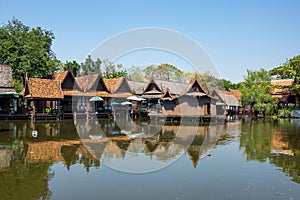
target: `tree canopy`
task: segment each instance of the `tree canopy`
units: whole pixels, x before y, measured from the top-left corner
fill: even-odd
[[[178,82],[183,82],[184,74],[184,72],[176,67],[172,65],[167,63],[164,63],[157,66],[153,65],[151,65],[145,68],[143,71],[145,75],[145,78],[149,79],[154,78],[162,80]]]
[[[40,28],[42,27],[31,28],[23,24],[20,20],[13,18],[12,20],[8,21],[8,23],[0,27],[0,64],[6,64],[12,66],[13,78],[24,84],[25,77],[27,72],[29,77],[44,77],[52,74],[58,69],[59,61],[56,57],[51,48],[52,42],[55,38],[53,32]]]
[[[93,74],[101,73],[101,65],[102,61],[98,58],[95,62],[91,57],[91,55],[88,55],[88,56],[82,64],[81,62],[80,69],[80,74],[81,76]]]
[[[300,80],[300,55],[299,55],[287,60],[284,64],[271,70],[269,72],[271,76],[276,76],[276,78],[283,79],[294,79],[298,84]]]
[[[95,61],[91,58],[91,55],[88,55],[88,56],[83,63],[81,63],[79,71],[80,71],[79,75],[82,76],[92,74],[96,74],[101,73],[104,78],[114,78],[124,76],[126,76],[127,72],[126,70],[122,68],[122,64],[115,64],[110,61],[111,60],[97,58]]]
[[[80,68],[81,67],[80,64],[79,65],[76,61],[68,62],[70,61],[66,61],[66,63],[63,63],[62,66],[62,70],[65,71],[71,69],[75,77],[78,75]]]
[[[269,74],[274,77],[278,79],[292,79],[297,83],[291,86],[286,86],[284,87],[289,89],[291,93],[295,94],[299,93],[300,87],[300,55],[298,55],[294,57],[287,60],[284,64],[269,71]]]
[[[241,88],[242,94],[241,101],[242,105],[251,105],[251,111],[252,113],[253,109],[257,111],[262,114],[271,114],[275,111],[276,107],[276,101],[274,100],[269,92],[271,87],[270,78],[267,71],[261,68],[260,70],[256,71],[251,70],[247,70],[247,76],[243,77],[245,81]]]

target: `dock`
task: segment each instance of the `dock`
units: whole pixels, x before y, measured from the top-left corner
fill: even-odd
[[[154,114],[149,114],[149,118],[152,120],[157,121],[165,121],[173,123],[184,122],[224,122],[225,120],[225,116],[223,115],[192,115],[186,116],[176,115],[172,115]]]

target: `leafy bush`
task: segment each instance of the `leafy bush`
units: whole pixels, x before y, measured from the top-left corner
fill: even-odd
[[[283,108],[283,109],[278,110],[278,117],[282,118],[286,118],[290,117],[293,112],[292,110],[287,108]]]

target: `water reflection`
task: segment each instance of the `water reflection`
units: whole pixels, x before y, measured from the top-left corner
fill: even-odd
[[[240,148],[243,149],[247,160],[257,160],[260,162],[268,162],[280,168],[287,175],[291,177],[294,182],[300,183],[300,120],[272,120],[267,122],[259,120],[244,124],[242,127],[240,141]]]
[[[5,171],[11,167],[14,159],[16,158],[25,165],[35,163],[47,163],[62,162],[68,170],[73,164],[82,163],[88,171],[91,166],[100,167],[100,161],[119,159],[125,159],[128,157],[138,157],[141,153],[151,160],[167,161],[169,159],[175,158],[183,152],[187,152],[195,168],[201,156],[206,154],[215,144],[218,138],[217,134],[223,127],[222,125],[208,126],[201,126],[187,125],[183,126],[173,125],[156,125],[149,126],[148,122],[140,121],[127,123],[129,122],[101,121],[93,121],[84,121],[75,127],[73,121],[55,122],[37,122],[33,123],[29,121],[16,121],[0,122],[0,157],[1,161],[0,170]],[[39,137],[32,137],[31,132],[36,129]],[[196,135],[189,134],[197,131]]]
[[[191,165],[195,168],[199,167],[200,159],[209,153],[218,140],[220,131],[224,134],[234,135],[238,137],[218,141],[218,145],[230,145],[230,141],[236,140],[239,144],[244,153],[246,160],[256,160],[260,162],[268,162],[281,170],[295,182],[300,183],[300,130],[300,120],[254,121],[247,123],[234,122],[226,125],[196,126],[187,124],[183,126],[155,124],[151,125],[147,121],[125,122],[89,120],[91,121],[78,121],[76,127],[72,121],[54,122],[40,122],[32,123],[28,121],[0,121],[0,196],[4,199],[23,199],[50,198],[51,194],[48,188],[48,183],[55,175],[51,168],[54,163],[62,163],[68,171],[73,165],[82,165],[88,173],[91,167],[99,168],[104,163],[123,162],[119,165],[127,165],[131,163],[130,167],[134,168],[133,164],[136,158],[147,160],[153,162],[164,162],[178,157],[183,153],[189,157]],[[31,134],[32,130],[38,130],[38,137],[34,138]],[[195,135],[188,134],[194,132],[198,133]]]
[[[102,163],[110,167],[123,171],[136,173],[147,172],[159,169],[168,165],[185,153],[188,148],[190,148],[188,152],[195,168],[201,156],[205,156],[210,149],[216,144],[219,134],[223,128],[223,124],[205,125],[199,126],[195,124],[168,125],[157,122],[151,123],[144,121],[135,121],[127,120],[109,121],[99,123],[99,120],[88,120],[80,119],[75,122],[77,130],[83,144],[92,155]],[[197,144],[199,147],[192,149]],[[194,153],[197,148],[198,153]]]

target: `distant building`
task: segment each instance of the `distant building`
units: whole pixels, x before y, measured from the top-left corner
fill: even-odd
[[[212,96],[218,99],[218,101],[216,105],[217,107],[217,114],[220,115],[226,114],[233,115],[238,114],[239,110],[239,98],[240,100],[241,93],[239,90],[227,91],[218,90],[214,90],[212,93]]]
[[[202,86],[199,80],[195,77],[188,85],[181,94],[177,95],[168,88],[161,97],[162,113],[164,115],[170,116],[191,117],[215,116],[216,116],[216,99],[209,95],[207,90]]]
[[[289,104],[291,104],[299,107],[300,99],[300,94],[299,90],[297,91],[292,91],[292,87],[294,87],[296,83],[295,83],[294,79],[284,79],[282,80],[273,80],[272,79],[271,84],[273,87],[270,92],[273,98],[278,100],[281,106],[283,107]]]

